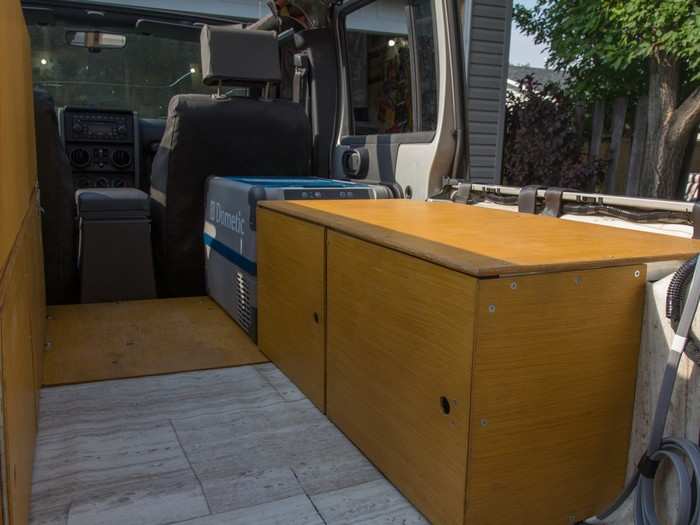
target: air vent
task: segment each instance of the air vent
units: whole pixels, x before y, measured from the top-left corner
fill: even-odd
[[[81,148],[77,148],[70,152],[70,160],[72,165],[77,168],[84,168],[88,166],[90,162],[90,155],[88,151]]]
[[[112,155],[112,162],[115,167],[122,169],[128,167],[131,163],[131,155],[129,151],[123,150],[115,150]]]

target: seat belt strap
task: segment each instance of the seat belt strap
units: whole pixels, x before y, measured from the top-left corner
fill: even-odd
[[[294,68],[293,91],[293,98],[294,102],[302,104],[308,115],[308,78],[310,67],[310,63],[308,55],[304,53],[298,53],[294,55]]]

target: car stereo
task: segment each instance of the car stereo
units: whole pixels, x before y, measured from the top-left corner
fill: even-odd
[[[89,187],[138,187],[139,162],[138,125],[136,114],[130,111],[116,110],[109,111],[85,108],[66,107],[61,112],[61,126],[66,153],[70,161],[73,173],[74,187],[77,189]]]

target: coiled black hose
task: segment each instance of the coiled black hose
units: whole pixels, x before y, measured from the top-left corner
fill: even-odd
[[[699,256],[695,256],[687,261],[677,270],[672,279],[667,292],[666,301],[666,316],[673,323],[679,322],[682,309],[682,297],[687,281],[694,271]]]
[[[647,448],[638,465],[637,471],[626,485],[623,491],[611,506],[600,514],[581,522],[587,524],[605,524],[610,516],[614,513],[634,494],[634,521],[636,525],[659,525],[660,521],[656,511],[655,478],[659,465],[663,463],[669,466],[678,483],[678,497],[674,525],[700,525],[700,445],[689,440],[664,436],[667,417],[671,406],[671,400],[682,354],[687,351],[692,322],[697,314],[700,301],[700,269],[697,256],[682,265],[673,277],[667,295],[667,314],[674,326],[675,334],[667,360],[650,429]],[[688,283],[689,287],[682,306],[684,292]]]

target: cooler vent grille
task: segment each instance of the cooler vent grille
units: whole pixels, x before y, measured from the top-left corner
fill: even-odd
[[[238,271],[233,274],[233,291],[235,310],[234,314],[237,320],[246,331],[250,333],[254,326],[254,311],[252,291],[255,284],[247,274]]]

